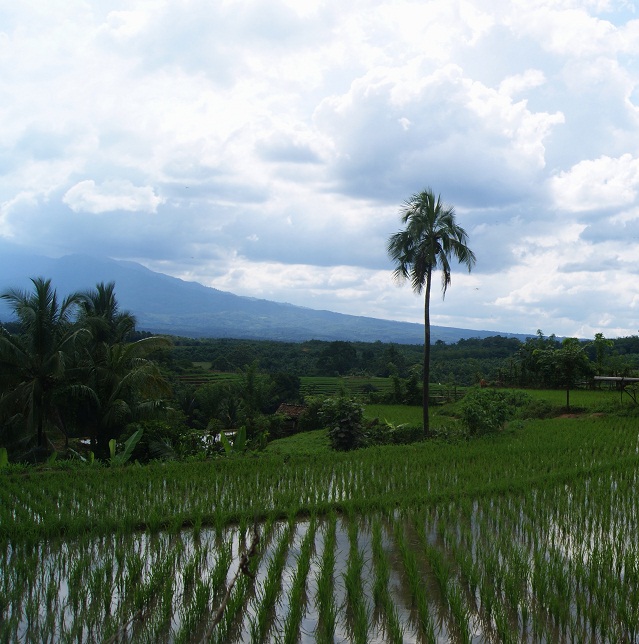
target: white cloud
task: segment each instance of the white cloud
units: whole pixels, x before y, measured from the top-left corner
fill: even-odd
[[[499,93],[509,97],[543,85],[547,82],[543,71],[536,69],[528,69],[524,73],[506,77],[499,85]]]
[[[376,68],[354,81],[347,93],[325,99],[316,112],[316,120],[319,128],[333,138],[336,151],[336,169],[341,190],[348,194],[375,194],[381,189],[394,198],[421,185],[424,176],[432,175],[431,181],[443,186],[450,199],[466,198],[465,193],[474,188],[482,195],[491,181],[494,204],[519,197],[530,190],[535,174],[545,166],[545,140],[555,126],[565,121],[561,112],[532,111],[523,100],[515,102],[508,96],[467,77],[459,66],[450,64],[428,74],[423,67],[413,62],[397,68]]]
[[[420,302],[392,284],[384,242],[399,226],[398,207],[411,194],[429,185],[455,206],[479,260],[472,276],[457,274],[445,302],[434,302],[433,318],[450,325],[569,334],[601,324],[617,329],[637,327],[629,313],[637,297],[632,276],[633,237],[639,236],[639,71],[639,20],[625,0],[464,0],[453,2],[334,0],[148,1],[103,5],[72,0],[63,6],[13,2],[3,9],[0,49],[0,235],[61,254],[91,247],[238,292],[313,306],[399,319],[421,319]],[[74,213],[112,213],[107,217],[78,217]],[[131,212],[154,213],[154,217],[130,217]]]
[[[550,179],[550,185],[556,207],[573,212],[580,212],[626,206],[635,202],[639,185],[639,160],[630,154],[625,154],[618,158],[603,156],[594,160],[583,160],[568,170]]]
[[[148,186],[134,186],[131,182],[124,180],[105,181],[99,186],[92,180],[84,180],[71,187],[64,195],[62,201],[75,212],[86,212],[97,214],[122,210],[132,212],[140,212],[155,213],[158,207],[163,201],[162,197],[157,196],[152,188]]]

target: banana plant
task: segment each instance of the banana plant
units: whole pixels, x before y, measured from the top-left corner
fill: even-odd
[[[112,466],[120,466],[125,464],[130,460],[132,453],[143,434],[144,430],[143,429],[139,429],[131,435],[126,441],[124,445],[124,450],[116,455],[116,440],[112,438],[109,442],[110,457],[109,461]]]
[[[246,427],[242,425],[237,432],[232,445],[223,430],[220,433],[220,441],[224,449],[226,455],[229,456],[232,454],[240,454],[245,450],[246,442]]]

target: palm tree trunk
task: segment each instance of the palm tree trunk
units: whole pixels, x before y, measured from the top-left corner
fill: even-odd
[[[431,338],[429,306],[430,297],[432,270],[428,269],[427,273],[424,303],[424,348],[423,371],[423,430],[425,439],[430,436],[429,417],[429,387],[430,365],[430,336]]]

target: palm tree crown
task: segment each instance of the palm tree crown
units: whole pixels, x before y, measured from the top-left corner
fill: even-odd
[[[395,264],[393,277],[399,283],[409,280],[414,291],[419,294],[425,289],[424,302],[425,335],[424,342],[423,385],[424,431],[425,435],[429,434],[428,408],[429,402],[430,324],[429,308],[432,274],[433,270],[440,270],[442,277],[442,290],[444,297],[451,280],[451,259],[456,259],[459,263],[464,264],[471,270],[476,260],[474,253],[467,247],[467,232],[456,223],[454,209],[442,203],[440,195],[436,197],[430,188],[414,195],[403,204],[400,213],[404,229],[392,235],[389,239],[387,247],[388,254]]]
[[[80,294],[81,306],[82,313],[81,318],[82,322],[90,329],[95,343],[103,342],[109,344],[124,341],[135,329],[136,319],[129,311],[120,311],[115,292],[115,282],[106,283],[100,282],[95,289],[86,291]]]
[[[451,281],[451,270],[450,261],[453,257],[471,270],[476,260],[474,253],[467,247],[467,232],[456,223],[454,209],[443,204],[440,196],[436,196],[428,189],[420,193],[414,195],[404,203],[400,213],[402,223],[406,225],[405,229],[391,236],[388,243],[388,253],[396,265],[393,276],[399,283],[409,279],[415,293],[421,293],[433,270],[442,270],[442,289],[444,296]]]

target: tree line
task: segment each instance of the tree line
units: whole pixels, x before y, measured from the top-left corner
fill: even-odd
[[[408,345],[377,342],[311,341],[297,343],[265,340],[197,339],[176,337],[171,355],[172,368],[177,373],[191,368],[193,362],[206,363],[212,371],[235,372],[256,360],[260,371],[268,373],[288,373],[298,376],[368,376],[409,378],[416,372],[421,376],[422,345]],[[471,386],[483,380],[487,383],[508,386],[534,387],[555,386],[551,369],[539,365],[539,355],[534,351],[560,348],[563,340],[539,332],[523,341],[516,338],[497,335],[485,338],[468,338],[449,345],[439,340],[431,346],[431,382]],[[595,339],[578,341],[598,375],[629,375],[639,368],[639,336],[607,339],[599,346]]]
[[[10,330],[5,326],[0,327],[0,444],[21,452],[35,442],[36,450],[49,451],[52,437],[62,437],[66,446],[70,436],[88,436],[95,454],[107,455],[109,439],[118,438],[130,421],[152,417],[160,413],[171,391],[154,358],[160,351],[169,349],[171,343],[167,338],[150,336],[135,340],[135,318],[130,312],[119,310],[113,283],[100,283],[95,288],[60,299],[50,280],[34,277],[32,291],[11,289],[0,296],[10,304],[15,318]]]
[[[15,320],[0,326],[0,445],[15,454],[24,454],[34,447],[44,453],[69,445],[69,438],[88,437],[94,455],[106,459],[111,439],[125,439],[141,428],[145,433],[133,457],[143,460],[156,457],[182,457],[219,449],[219,444],[203,443],[203,435],[213,436],[223,431],[244,427],[249,444],[257,446],[282,433],[282,419],[272,416],[282,402],[301,403],[301,376],[381,376],[393,380],[383,402],[422,404],[423,394],[423,346],[337,341],[285,342],[249,340],[167,338],[136,330],[134,315],[119,308],[113,282],[60,299],[48,279],[36,278],[31,291],[9,290],[0,296],[11,305]],[[610,340],[598,333],[593,340],[561,339],[539,332],[525,341],[502,336],[464,339],[452,345],[437,341],[430,350],[430,382],[451,385],[487,385],[513,387],[563,387],[567,392],[579,382],[589,382],[593,375],[632,375],[639,364],[639,339],[635,336]],[[195,385],[185,383],[184,374],[194,371],[193,362],[207,363],[211,369],[236,374],[227,380]],[[370,390],[371,400],[381,401],[381,393]]]

